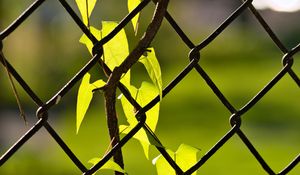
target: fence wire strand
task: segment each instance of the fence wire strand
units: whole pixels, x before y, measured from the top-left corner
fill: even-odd
[[[185,67],[162,91],[163,98],[170,92],[194,69],[210,88],[215,95],[231,114],[230,119],[231,128],[202,156],[198,162],[186,171],[183,171],[175,161],[174,161],[163,147],[155,147],[164,157],[177,174],[181,174],[190,175],[199,169],[227,142],[236,134],[255,158],[267,174],[272,175],[278,174],[281,175],[287,174],[295,168],[300,160],[300,154],[278,173],[273,170],[264,159],[246,135],[241,129],[243,115],[253,108],[287,73],[300,88],[300,80],[298,75],[293,70],[293,56],[300,52],[300,43],[289,50],[276,35],[271,28],[253,5],[251,0],[241,1],[241,5],[224,20],[221,25],[214,30],[208,37],[198,44],[194,44],[185,32],[181,28],[169,12],[166,12],[165,18],[178,36],[190,51],[188,58],[190,62]],[[200,61],[201,57],[201,50],[209,45],[234,21],[246,10],[249,10],[278,48],[283,53],[282,60],[283,66],[273,78],[250,100],[241,109],[236,109],[233,104],[229,101],[202,66]],[[137,109],[136,116],[138,120],[138,124],[126,135],[96,164],[92,168],[88,169],[74,153],[72,150],[48,122],[48,112],[68,93],[82,78],[86,73],[96,66],[101,66],[109,76],[112,72],[104,62],[100,59],[103,54],[103,45],[109,41],[130,22],[130,20],[150,4],[150,0],[144,0],[130,13],[124,17],[117,27],[101,40],[97,40],[66,0],[59,0],[60,4],[71,17],[74,22],[91,41],[94,45],[93,50],[93,55],[85,65],[54,95],[48,101],[44,102],[41,99],[31,88],[8,60],[3,52],[3,40],[8,37],[34,13],[45,1],[43,0],[36,0],[14,21],[0,33],[1,62],[22,88],[38,107],[36,112],[37,120],[35,125],[31,128],[0,157],[0,166],[4,165],[7,161],[43,127],[84,175],[88,175],[92,174],[98,170],[109,160],[139,131],[143,129],[148,131],[158,143],[163,144],[145,122],[146,118],[146,112],[152,108],[161,100],[159,95],[154,98],[144,107],[139,104],[122,83],[117,84],[119,89],[133,106]],[[157,3],[157,0],[153,0],[153,3]]]

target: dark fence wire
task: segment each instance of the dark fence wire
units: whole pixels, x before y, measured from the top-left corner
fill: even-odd
[[[194,44],[178,25],[168,11],[165,15],[165,18],[185,44],[191,50],[189,55],[190,63],[163,89],[163,97],[169,93],[191,70],[195,69],[231,114],[230,119],[231,129],[207,152],[204,155],[197,163],[185,172],[183,171],[162,147],[155,147],[159,151],[178,174],[191,174],[197,170],[203,165],[229,140],[235,135],[239,137],[266,172],[271,175],[284,175],[291,171],[300,162],[300,154],[278,173],[272,169],[259,153],[248,138],[241,129],[241,122],[243,115],[271,90],[273,86],[279,82],[285,74],[289,74],[296,84],[300,87],[300,80],[297,74],[292,70],[293,62],[293,56],[300,52],[300,44],[296,45],[293,49],[288,50],[275,34],[260,14],[252,4],[252,0],[242,1],[242,3],[231,15],[204,40],[198,44]],[[217,37],[234,21],[247,9],[252,13],[278,48],[284,55],[282,59],[283,67],[269,82],[266,86],[262,89],[245,105],[241,109],[236,109],[227,99],[199,63],[201,50],[211,43]],[[38,109],[36,113],[38,119],[34,126],[30,129],[5,153],[0,158],[0,167],[17,151],[43,127],[45,128],[67,155],[80,170],[83,174],[88,175],[92,174],[99,169],[120,149],[142,128],[149,131],[158,142],[161,143],[158,137],[149,128],[145,122],[146,118],[145,112],[149,110],[160,101],[160,96],[155,97],[149,104],[142,108],[135,100],[121,83],[117,86],[123,94],[138,111],[136,115],[138,120],[138,124],[94,166],[90,169],[86,168],[67,145],[64,141],[48,122],[48,112],[53,106],[58,105],[59,100],[64,97],[83,76],[86,73],[97,64],[104,68],[108,75],[112,72],[105,63],[99,58],[103,55],[102,46],[111,39],[130,22],[133,17],[149,4],[150,0],[143,0],[140,5],[127,15],[111,33],[99,41],[90,32],[68,3],[64,0],[58,0],[72,18],[77,25],[89,38],[94,43],[93,56],[79,72],[59,91],[47,102],[43,102],[23,79],[8,61],[2,51],[3,45],[2,41],[6,38],[27,19],[29,18],[31,14],[43,4],[44,0],[36,0],[13,22],[5,29],[0,33],[0,50],[1,48],[0,60],[2,64],[37,105]],[[157,1],[153,0],[154,4]]]

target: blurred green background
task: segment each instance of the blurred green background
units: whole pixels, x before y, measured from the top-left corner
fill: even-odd
[[[86,48],[77,41],[83,34],[57,1],[46,1],[30,18],[3,41],[3,52],[9,61],[44,102],[50,99],[88,60],[90,56]],[[238,109],[242,107],[270,81],[282,68],[281,59],[283,55],[267,35],[250,12],[247,10],[215,40],[201,51],[200,64],[232,104]],[[193,70],[161,101],[160,117],[156,132],[165,147],[175,151],[182,142],[201,149],[200,158],[230,129],[229,118],[231,114],[221,103],[198,73]],[[244,115],[241,128],[261,155],[276,172],[280,171],[299,154],[300,140],[300,109],[299,103],[300,95],[299,88],[288,74],[265,95],[266,96]],[[88,162],[91,158],[103,156],[109,144],[102,94],[97,92],[78,135],[76,135],[75,120],[78,83],[62,100],[60,104],[50,109],[49,122],[67,144],[87,167],[92,166]],[[53,174],[57,175],[80,174],[80,170],[75,166],[44,128],[38,132],[0,168],[0,174],[8,175],[23,174]],[[200,43],[240,5],[239,1],[230,1],[224,2],[220,0],[208,1],[186,0],[188,1],[170,1],[169,11],[178,23],[194,43]],[[1,155],[23,135],[36,122],[35,113],[37,107],[17,84],[17,88],[29,122],[26,127],[19,116],[18,108],[3,65],[0,69],[0,151]],[[215,175],[227,174],[236,175],[262,175],[266,174],[238,136],[234,136],[198,170],[198,174]],[[152,45],[161,64],[164,87],[173,80],[188,63],[189,50],[165,20]],[[285,45],[290,49],[300,42],[300,32],[299,12],[285,13],[263,10],[262,14]],[[151,160],[147,160],[139,143],[135,140],[131,140],[123,148],[125,163],[125,170],[131,175],[142,174],[153,175],[157,172],[150,161],[160,153],[155,148],[151,148]],[[101,20],[119,21],[127,14],[126,1],[102,1],[97,3],[91,19],[91,24],[100,29]],[[33,2],[28,0],[16,2],[0,0],[0,29],[3,30]],[[150,21],[154,7],[151,3],[142,13],[138,36],[134,36],[131,24],[125,28],[132,50]],[[141,65],[134,65],[132,75],[133,81],[138,87],[143,80],[148,80],[146,72]],[[300,76],[299,54],[296,54],[293,69]],[[91,71],[95,78],[104,78],[98,67]],[[120,123],[126,123],[119,102],[118,106]],[[300,174],[300,165],[288,173],[294,175]],[[100,171],[99,174],[113,174],[109,171]],[[74,2],[69,1],[73,8],[78,12]]]

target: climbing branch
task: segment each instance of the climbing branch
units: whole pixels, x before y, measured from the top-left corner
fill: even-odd
[[[112,147],[119,143],[120,139],[119,136],[118,121],[115,107],[116,97],[116,92],[117,86],[123,74],[125,74],[138,60],[149,46],[154,38],[160,27],[166,11],[169,0],[159,0],[156,4],[156,8],[152,19],[146,31],[143,36],[140,40],[135,48],[127,57],[120,66],[116,67],[110,75],[106,84],[104,88],[103,87],[104,92],[105,102],[106,113],[110,137],[112,141]],[[124,166],[122,154],[121,149],[114,155],[114,161],[119,164],[123,169]],[[122,173],[115,172],[116,175],[121,175]]]

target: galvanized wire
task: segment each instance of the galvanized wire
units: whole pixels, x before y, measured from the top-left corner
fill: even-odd
[[[184,69],[163,89],[162,96],[164,97],[171,91],[194,69],[198,72],[199,76],[203,78],[206,83],[229,112],[231,113],[230,120],[231,129],[226,132],[200,159],[196,164],[191,167],[187,171],[183,171],[175,161],[170,156],[164,148],[157,146],[157,150],[159,151],[178,174],[191,174],[199,169],[227,142],[235,135],[237,135],[260,164],[267,174],[273,175],[278,174],[282,175],[287,174],[296,167],[300,160],[300,154],[283,169],[277,173],[272,169],[257,150],[251,141],[241,129],[243,115],[252,108],[288,73],[295,83],[300,87],[300,80],[298,75],[292,70],[293,66],[293,56],[300,52],[300,44],[289,50],[276,35],[271,28],[257,10],[252,4],[252,0],[242,1],[238,8],[224,20],[222,24],[218,27],[208,37],[198,44],[194,44],[191,40],[176,22],[169,12],[165,13],[165,18],[190,51],[188,59],[190,60]],[[247,9],[251,12],[278,48],[283,54],[282,60],[283,66],[273,78],[245,105],[239,109],[235,108],[233,104],[228,100],[206,71],[203,68],[200,61],[201,57],[201,50],[206,47],[214,40],[234,21]],[[101,40],[97,40],[96,38],[84,24],[66,0],[59,0],[59,2],[86,36],[91,40],[94,45],[93,50],[93,57],[74,75],[72,79],[68,82],[51,98],[44,103],[40,98],[30,87],[14,67],[9,62],[2,50],[3,46],[3,40],[8,37],[21,25],[30,17],[32,13],[38,9],[45,0],[36,0],[13,22],[5,29],[0,34],[1,57],[0,60],[3,65],[15,79],[37,106],[36,116],[37,120],[34,126],[30,129],[13,145],[0,157],[0,167],[9,159],[43,127],[47,130],[65,153],[73,162],[84,175],[92,174],[98,170],[140,130],[143,129],[148,131],[158,143],[163,144],[150,128],[145,124],[146,117],[145,113],[157,104],[161,100],[159,95],[154,98],[145,107],[141,107],[131,95],[125,86],[121,83],[117,84],[119,89],[133,106],[137,109],[136,117],[139,123],[95,165],[91,169],[86,168],[56,131],[52,127],[48,122],[49,117],[48,113],[55,105],[59,105],[57,102],[67,94],[82,78],[87,72],[97,65],[102,67],[107,75],[113,73],[104,62],[100,59],[103,54],[102,46],[109,41],[122,29],[128,24],[135,15],[149,5],[150,0],[143,0],[133,11],[123,18],[116,28]],[[154,4],[158,1],[153,0]]]

